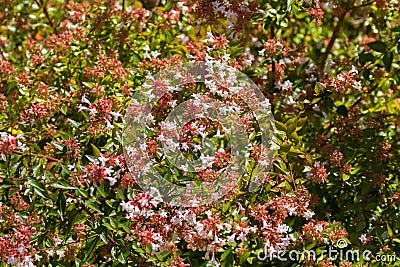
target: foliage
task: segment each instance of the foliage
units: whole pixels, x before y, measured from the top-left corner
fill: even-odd
[[[318,256],[314,262],[302,259],[290,262],[291,266],[352,266],[350,262],[330,260],[322,251],[344,240],[348,245],[345,249],[370,250],[373,256],[369,266],[380,266],[379,255],[392,255],[400,250],[399,204],[400,125],[399,71],[400,33],[399,4],[398,0],[356,1],[245,1],[201,0],[121,1],[3,0],[0,9],[0,215],[0,265],[35,266],[263,266],[267,264],[281,267],[290,263],[274,258],[261,261],[258,256],[265,246],[271,251],[316,249]],[[252,79],[269,99],[275,120],[277,149],[269,173],[255,192],[248,192],[245,183],[239,183],[228,195],[214,203],[198,207],[176,208],[141,190],[129,172],[122,146],[123,117],[134,94],[148,77],[169,66],[194,60],[199,61],[211,59],[226,62]],[[387,265],[400,266],[399,254]],[[353,264],[366,264],[365,259],[360,259]],[[252,155],[256,159],[257,148]]]

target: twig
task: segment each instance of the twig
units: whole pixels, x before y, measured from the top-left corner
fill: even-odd
[[[319,64],[319,68],[323,71],[325,66],[326,61],[331,51],[335,41],[343,24],[344,19],[349,10],[345,10],[340,16],[338,21],[333,31],[332,36],[324,53]]]
[[[58,34],[57,30],[54,25],[52,21],[45,5],[43,4],[45,3],[40,3],[39,0],[34,0],[37,5],[42,8],[43,12],[47,19],[49,23],[49,24],[53,30],[54,32],[54,33]]]
[[[350,7],[349,10],[355,9],[368,6],[374,3],[375,1],[375,0],[364,4]]]
[[[341,14],[337,23],[333,31],[332,37],[331,38],[325,51],[319,64],[319,68],[323,71],[325,67],[326,61],[331,51],[335,41],[338,35],[343,24],[344,20],[345,17],[348,12],[358,8],[365,7],[370,5],[374,3],[376,1],[372,1],[361,5],[348,7],[348,8],[344,10],[342,14]]]
[[[30,153],[24,154],[26,153],[19,151],[15,151],[15,149],[12,153],[20,155],[27,156],[36,157],[36,156],[40,158],[44,158],[54,162],[60,162],[61,160],[48,156],[41,154]]]
[[[275,77],[276,67],[275,63],[276,64],[273,57],[271,57],[272,63],[272,85],[275,86]],[[270,38],[273,39],[275,38],[275,27],[274,29],[275,19],[271,24],[270,29],[271,33],[270,31]]]

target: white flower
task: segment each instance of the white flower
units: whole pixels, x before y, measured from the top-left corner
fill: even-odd
[[[108,179],[110,183],[111,186],[115,185],[117,183],[117,179],[114,177],[112,177],[109,176],[105,178]]]
[[[286,234],[289,229],[289,227],[285,224],[279,224],[277,228],[277,233]]]
[[[211,32],[207,32],[207,41],[212,42],[213,42],[215,37],[213,35]]]
[[[111,124],[109,120],[106,120],[106,129],[109,130],[115,129],[113,128],[115,127]]]
[[[303,216],[306,220],[310,220],[315,214],[313,211],[307,210],[308,211],[304,212],[304,216]]]
[[[242,231],[242,234],[241,232],[237,238],[237,240],[244,242],[248,239],[247,238],[246,236]]]
[[[361,91],[362,89],[362,87],[361,82],[357,81],[354,81],[353,84],[354,88],[357,90]]]
[[[154,58],[156,58],[160,55],[162,54],[157,51],[151,51],[151,56]]]
[[[146,50],[144,54],[143,53],[144,59],[151,59],[151,56],[150,55]]]
[[[55,246],[57,246],[61,244],[62,244],[62,239],[58,237],[57,237],[53,239]]]
[[[285,81],[281,87],[281,88],[283,91],[287,91],[292,88],[293,84],[291,81],[287,80],[288,81]]]
[[[193,146],[193,150],[196,152],[201,150],[202,146],[200,145],[194,144]]]
[[[110,113],[114,118],[114,120],[118,120],[119,117],[122,116],[120,113],[116,112],[110,112]]]
[[[84,94],[81,98],[81,102],[84,103],[89,104],[87,105],[91,105],[91,103],[85,96]]]
[[[75,164],[70,164],[72,165],[68,165],[68,170],[71,171],[75,169]]]
[[[206,212],[205,210],[205,213],[209,219],[212,215],[212,211],[211,210],[207,210]]]
[[[184,143],[181,143],[181,148],[186,151],[190,148],[189,147],[187,143],[186,142],[182,142]]]
[[[18,265],[19,262],[18,259],[13,256],[8,256],[7,259],[7,263],[11,265]]]
[[[388,231],[386,231],[382,233],[381,236],[383,239],[388,239],[389,237]]]
[[[160,245],[159,244],[151,243],[152,249],[153,252],[158,251],[159,251],[160,247]]]
[[[315,228],[318,232],[322,232],[323,230],[323,226],[321,224],[317,224]]]
[[[89,114],[92,116],[96,114],[97,114],[97,112],[96,108],[89,108],[91,109],[87,109],[89,110]]]
[[[298,207],[290,207],[288,208],[289,216],[297,215],[297,210],[296,212],[297,208]]]
[[[361,243],[364,243],[368,240],[366,234],[362,234],[359,238]]]
[[[78,112],[81,112],[83,110],[88,110],[88,108],[80,104],[79,106],[78,104]]]
[[[65,256],[65,252],[62,250],[57,250],[56,253],[60,258],[63,258]]]
[[[130,212],[132,209],[132,205],[128,202],[122,201],[120,204],[122,208],[123,212],[124,211]]]
[[[234,233],[226,238],[229,240],[227,241],[232,243],[235,242],[235,240],[236,234]]]
[[[260,101],[260,105],[264,108],[269,108],[270,106],[270,104],[269,99],[265,98],[265,100],[261,102]]]
[[[17,248],[17,252],[21,254],[25,252],[25,247],[21,246]]]
[[[108,160],[108,158],[101,156],[97,159],[100,161],[101,165],[101,166],[105,166],[105,164]]]
[[[352,67],[350,71],[349,72],[350,74],[354,74],[357,75],[358,73],[358,72],[355,66],[353,64]]]
[[[50,249],[49,249],[47,250],[46,251],[48,256],[51,257],[54,255],[54,250]]]

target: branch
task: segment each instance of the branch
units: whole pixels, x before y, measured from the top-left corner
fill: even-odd
[[[272,79],[272,85],[274,88],[275,84],[275,76],[274,76],[276,71],[276,67],[275,63],[276,64],[273,58],[274,57],[271,57],[272,63],[272,74],[273,72]],[[271,24],[270,29],[271,33],[270,31],[270,38],[273,39],[275,38],[275,21],[277,20],[274,20]]]
[[[43,12],[47,19],[49,23],[49,24],[53,30],[55,34],[57,34],[57,30],[54,25],[52,21],[45,5],[43,4],[45,3],[40,3],[39,0],[34,0],[37,5],[42,8]]]
[[[27,156],[36,157],[36,156],[40,158],[44,158],[51,161],[56,162],[60,162],[61,160],[48,156],[41,154],[30,153],[24,154],[26,153],[19,151],[14,151],[16,150],[12,151],[12,153],[20,155]]]
[[[355,6],[350,7],[349,10],[355,9],[368,6],[373,4],[375,1],[376,0],[369,2],[361,5]]]
[[[348,7],[348,8],[344,10],[342,14],[340,16],[338,22],[333,31],[333,33],[325,52],[324,53],[321,60],[319,64],[319,68],[323,71],[325,67],[326,61],[331,51],[335,41],[343,24],[344,20],[345,17],[348,12],[358,8],[360,8],[368,6],[374,3],[376,1],[372,1],[361,5]]]
[[[345,10],[340,16],[338,21],[333,31],[332,37],[331,37],[327,47],[323,55],[319,64],[319,68],[323,71],[324,70],[326,61],[331,51],[335,41],[343,24],[344,19],[349,10]]]

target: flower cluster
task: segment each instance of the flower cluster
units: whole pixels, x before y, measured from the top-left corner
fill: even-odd
[[[348,248],[382,254],[399,251],[400,227],[398,221],[400,199],[398,167],[400,163],[399,109],[400,103],[398,1],[345,0],[341,1],[163,0],[121,1],[114,0],[24,1],[2,1],[0,36],[0,266],[240,266],[283,265],[277,257],[262,262],[256,255],[265,247],[272,253],[316,247],[317,260],[299,259],[297,265],[350,267],[351,262],[340,262],[320,252],[345,239]],[[398,256],[389,266],[398,266]],[[369,265],[380,265],[373,257]],[[183,68],[191,63],[195,68]]]

